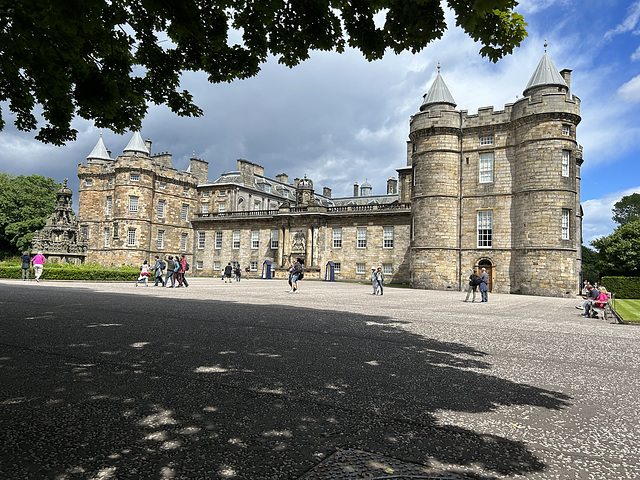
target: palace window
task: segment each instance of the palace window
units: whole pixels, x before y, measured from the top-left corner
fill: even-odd
[[[138,174],[131,173],[130,176],[130,181],[133,182],[139,182],[140,180],[140,175]]]
[[[221,249],[222,247],[223,232],[221,231],[216,231],[215,234],[215,249]]]
[[[138,202],[139,198],[137,197],[131,196],[133,197],[129,197],[129,211],[130,213],[134,213],[138,212]]]
[[[181,251],[186,251],[187,249],[187,244],[188,234],[186,233],[182,233],[181,238],[181,246],[180,244]]]
[[[159,200],[158,203],[157,213],[158,215],[158,219],[164,219],[165,215],[165,211],[166,201],[164,200]]]
[[[570,238],[570,210],[566,209],[562,209],[562,239],[565,240],[569,240]]]
[[[109,178],[107,182],[107,183],[109,187],[113,186],[114,183],[114,179],[113,178]]]
[[[182,206],[181,213],[181,220],[184,222],[188,221],[188,213],[189,207],[187,204],[183,204]]]
[[[196,263],[196,269],[199,270],[203,270],[203,262],[202,260],[198,260]]]
[[[104,229],[104,247],[109,247],[110,245],[110,227],[109,229],[108,227]]]
[[[166,182],[159,182],[159,188],[162,189],[166,189]]]
[[[82,236],[86,239],[89,239],[89,229],[87,225],[84,225],[80,226],[80,232]],[[114,227],[114,238],[117,238],[117,222]]]
[[[218,271],[220,271],[221,267],[221,262],[219,261],[214,261],[213,268],[213,270]]]
[[[205,203],[201,205],[201,213],[204,214],[208,214],[209,212],[209,204]]]
[[[340,274],[341,270],[341,263],[339,262],[334,262],[334,273],[336,274]]]
[[[219,213],[223,213],[226,212],[226,204],[223,203],[218,205],[218,211]]]
[[[206,190],[202,192],[203,197],[209,197],[210,195],[210,191]]]
[[[107,196],[106,199],[106,215],[107,217],[111,216],[112,212],[113,199],[112,196]]]
[[[562,153],[562,164],[561,168],[562,176],[565,177],[569,177],[570,153],[571,152],[567,150],[563,150]]]
[[[571,128],[570,125],[562,125],[562,135],[565,136],[570,136],[571,132]]]
[[[184,188],[183,186],[183,194],[185,195],[189,195],[190,191],[190,188],[185,186]]]
[[[279,248],[279,230],[271,230],[271,249],[275,250]]]
[[[357,248],[366,248],[367,246],[367,228],[365,227],[358,227],[357,230]]]
[[[93,185],[93,179],[86,179],[85,182],[85,186],[88,187],[92,187]]]
[[[477,244],[478,248],[491,248],[492,246],[493,210],[481,210],[477,212]]]
[[[251,233],[251,248],[254,249],[258,249],[259,247],[259,231],[255,230],[254,229]]]
[[[494,178],[494,155],[491,151],[491,153],[481,153],[479,157],[479,183],[489,183],[493,182]]]
[[[127,240],[127,246],[135,246],[136,244],[136,231],[137,230],[129,228],[131,229],[128,229]]]
[[[390,263],[383,263],[382,268],[383,266],[383,274],[386,275],[392,275],[393,273],[393,265]]]
[[[394,248],[394,227],[384,227],[383,230],[383,248],[389,249]]]
[[[486,146],[495,144],[494,143],[494,137],[492,136],[486,136],[484,137],[480,137],[479,142],[481,146]]]
[[[164,230],[160,230],[158,231],[157,244],[157,248],[159,249],[163,249],[164,247],[164,236],[165,232]]]
[[[257,271],[258,267],[258,262],[256,261],[251,261],[250,264],[250,271]]]
[[[239,249],[240,247],[240,231],[233,231],[232,242],[232,248],[235,249]]]
[[[204,249],[205,247],[205,232],[198,232],[198,249]]]
[[[364,263],[357,263],[356,266],[356,274],[365,274],[366,272],[366,264]]]
[[[341,248],[342,246],[342,229],[340,228],[334,228],[333,231],[333,248]]]

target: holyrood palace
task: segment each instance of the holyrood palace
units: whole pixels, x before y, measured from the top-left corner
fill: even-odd
[[[121,154],[112,159],[101,138],[78,170],[80,184],[77,223],[80,235],[86,243],[86,261],[108,265],[139,264],[156,256],[186,254],[193,276],[218,276],[229,262],[251,270],[255,276],[264,275],[266,264],[273,276],[286,276],[290,259],[302,258],[306,278],[326,279],[331,267],[336,279],[369,280],[372,267],[383,266],[387,282],[407,284],[416,288],[463,290],[473,267],[487,267],[493,292],[562,296],[574,296],[580,283],[582,214],[580,203],[580,170],[583,150],[576,140],[576,128],[580,120],[580,99],[571,94],[571,70],[558,71],[546,52],[524,89],[522,97],[500,110],[485,106],[475,114],[456,109],[456,102],[439,72],[417,111],[409,120],[406,165],[397,169],[397,176],[388,179],[385,193],[374,193],[370,184],[354,185],[353,196],[334,198],[329,187],[315,188],[312,178],[290,178],[284,173],[266,177],[264,167],[243,159],[237,160],[237,168],[210,182],[207,161],[193,157],[186,172],[173,168],[170,153],[151,153],[151,142],[136,132]]]

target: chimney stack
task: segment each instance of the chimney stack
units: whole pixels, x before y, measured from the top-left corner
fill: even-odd
[[[357,197],[358,197],[359,189],[359,187],[357,181],[354,185],[354,195],[352,196]]]

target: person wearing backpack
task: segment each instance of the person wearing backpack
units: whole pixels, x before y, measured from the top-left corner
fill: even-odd
[[[154,274],[155,278],[155,282],[154,287],[155,285],[157,288],[159,281],[164,288],[165,284],[163,280],[163,271],[166,266],[164,261],[160,260],[159,256],[155,255],[155,263],[153,267]]]
[[[184,254],[182,254],[180,259],[179,262],[180,268],[179,266],[178,280],[180,284],[179,286],[189,287],[187,286],[189,286],[185,276],[185,272],[186,272],[188,268],[188,264]]]
[[[473,293],[472,299],[472,303],[476,302],[475,301],[477,288],[481,282],[481,278],[477,274],[477,270],[474,268],[471,275],[470,274],[466,298],[465,298],[464,302],[468,302],[470,294]]]
[[[384,274],[381,266],[378,266],[378,267],[375,273],[376,285],[380,292],[380,295],[384,295],[383,294]]]
[[[299,287],[298,280],[303,279],[303,269],[302,264],[300,258],[297,258],[295,263],[293,264],[292,271],[292,279],[291,277],[292,289],[287,293],[292,293],[296,294],[299,293]]]

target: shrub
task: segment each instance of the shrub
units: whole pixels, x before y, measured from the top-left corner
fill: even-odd
[[[640,299],[640,277],[604,276],[601,280],[601,284],[610,292],[615,293],[617,299]]]
[[[46,263],[41,278],[42,279],[57,280],[77,280],[100,281],[135,281],[139,275],[139,268],[127,266],[117,267],[105,267],[95,264],[83,264],[79,265],[69,264]],[[4,264],[0,265],[0,278],[21,278],[21,262],[8,261]],[[33,268],[30,277],[33,278]]]

